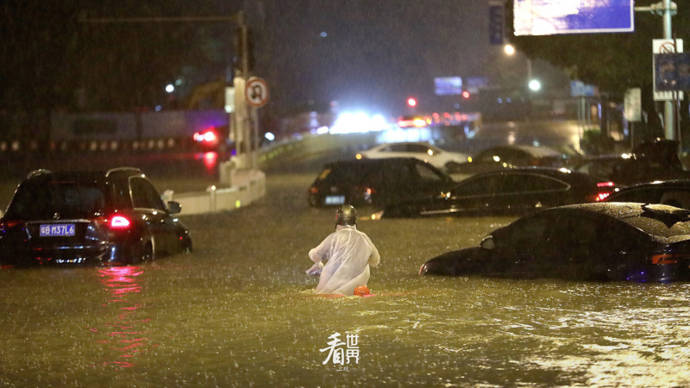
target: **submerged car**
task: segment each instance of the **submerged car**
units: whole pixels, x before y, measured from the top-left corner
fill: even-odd
[[[610,195],[606,200],[610,202],[636,202],[658,204],[664,204],[681,208],[690,209],[690,180],[669,180],[667,181],[658,181],[630,186],[620,189]]]
[[[326,164],[310,187],[308,193],[308,202],[312,207],[329,206],[337,206],[343,204],[384,206],[388,204],[420,197],[426,197],[444,192],[448,190],[456,184],[451,178],[440,170],[429,164],[414,158],[387,158],[383,159],[344,160]]]
[[[575,203],[601,201],[615,189],[611,182],[597,182],[588,175],[561,168],[532,167],[534,168],[516,168],[478,174],[459,182],[454,188],[447,192],[407,201],[392,203],[384,207],[382,211],[377,213],[374,218],[467,215],[505,214],[523,214],[544,208]]]
[[[467,159],[467,155],[460,153],[443,150],[426,142],[397,142],[393,143],[387,143],[378,145],[365,151],[362,151],[356,154],[356,159],[373,159],[399,157],[412,157],[427,162],[440,169],[444,169],[450,163],[464,163]]]
[[[140,170],[135,168],[116,168],[101,172],[52,172],[45,170],[34,171],[18,186],[4,216],[0,220],[0,261],[6,264],[22,265],[39,264],[127,264],[153,259],[161,255],[192,250],[192,242],[189,230],[174,215],[181,210],[179,203],[171,201],[166,206],[154,186]]]
[[[690,211],[670,206],[620,202],[615,203],[595,203],[571,205],[549,209],[521,218],[507,226],[494,231],[483,239],[479,247],[468,248],[449,252],[427,261],[420,269],[420,275],[475,275],[522,278],[537,278],[548,277],[572,280],[656,282],[690,281]]]
[[[447,167],[448,174],[469,175],[513,167],[536,166],[541,166],[560,167],[564,162],[564,155],[553,149],[542,146],[514,145],[505,145],[488,148],[469,158],[463,163],[450,163]]]
[[[632,185],[660,180],[690,179],[690,171],[685,170],[677,154],[678,142],[669,140],[657,140],[649,142],[645,142],[636,146],[631,153],[625,153],[617,155],[603,155],[573,159],[571,168],[577,171],[585,172],[602,180],[610,180],[621,186]]]

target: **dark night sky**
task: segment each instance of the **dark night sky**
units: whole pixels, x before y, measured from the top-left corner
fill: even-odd
[[[5,101],[15,101],[17,92],[25,93],[27,102],[43,100],[44,106],[73,99],[74,91],[86,85],[88,95],[100,99],[94,106],[109,110],[108,102],[118,100],[120,110],[157,103],[152,100],[163,98],[162,86],[179,76],[188,77],[190,90],[196,84],[225,78],[232,59],[233,28],[228,24],[218,23],[204,31],[196,25],[166,23],[101,25],[78,23],[78,16],[119,18],[145,16],[227,16],[244,8],[255,32],[257,65],[254,73],[266,79],[271,90],[271,109],[277,113],[295,111],[311,102],[317,107],[336,101],[343,107],[362,107],[394,115],[404,113],[406,96],[417,96],[422,112],[453,104],[456,98],[434,96],[434,77],[453,76],[480,76],[490,74],[502,60],[499,46],[488,46],[488,0],[202,0],[195,2],[180,0],[115,0],[65,2],[57,0],[9,0],[0,10],[5,27],[0,27],[11,38],[2,51],[2,66],[9,71],[6,80],[26,79],[28,86],[14,82],[12,92],[5,95]],[[186,61],[197,61],[191,66],[197,74],[184,75]]]
[[[418,96],[421,108],[441,103],[434,95],[433,78],[441,76],[469,76],[482,75],[488,49],[487,0],[300,0],[296,1],[263,0],[265,47],[272,60],[264,70],[273,90],[274,102],[285,106],[310,100],[317,102],[337,100],[341,106],[376,107],[391,114],[404,108],[405,98],[409,95]]]

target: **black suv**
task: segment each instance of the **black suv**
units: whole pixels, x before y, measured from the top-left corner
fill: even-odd
[[[456,184],[449,176],[430,164],[414,158],[384,158],[380,159],[344,160],[326,164],[309,189],[308,196],[308,201],[311,206],[336,206],[342,204],[381,206],[387,204],[441,193],[448,190]]]
[[[47,170],[32,171],[16,190],[4,216],[0,220],[0,263],[20,265],[41,264],[126,264],[152,259],[160,255],[192,250],[192,243],[189,230],[173,215],[181,211],[179,203],[171,201],[166,206],[154,186],[138,168],[121,167],[102,172],[51,172]]]

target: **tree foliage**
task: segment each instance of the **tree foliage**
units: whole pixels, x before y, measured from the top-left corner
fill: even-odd
[[[569,71],[572,78],[599,86],[600,90],[615,98],[621,98],[627,88],[638,87],[648,90],[652,84],[652,39],[662,38],[662,17],[648,13],[635,12],[635,31],[631,33],[610,33],[555,35],[551,36],[519,36],[511,38],[517,48],[532,58],[540,58]],[[679,2],[678,14],[672,18],[674,35],[678,38],[687,38],[690,27],[690,5]],[[513,0],[507,0],[506,5],[506,20],[509,35],[513,35]],[[650,1],[645,2],[637,1],[636,6],[649,5]]]

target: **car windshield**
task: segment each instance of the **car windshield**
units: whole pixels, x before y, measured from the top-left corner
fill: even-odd
[[[18,189],[11,203],[7,213],[7,217],[16,219],[29,220],[52,218],[57,214],[59,218],[91,217],[102,212],[105,204],[105,197],[102,189],[95,185],[73,182],[49,182],[51,183],[24,184]]]

